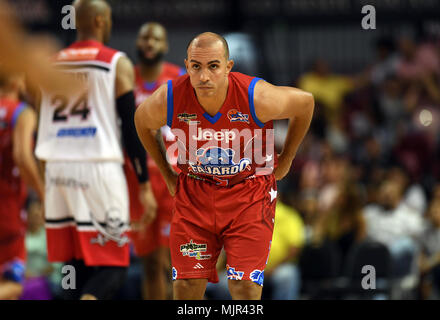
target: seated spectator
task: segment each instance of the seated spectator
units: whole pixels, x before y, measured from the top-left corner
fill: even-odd
[[[321,102],[321,104],[324,108],[324,113],[328,122],[333,124],[338,118],[339,112],[342,105],[344,96],[351,90],[352,90],[354,85],[351,78],[340,75],[333,74],[330,69],[328,64],[325,60],[319,59],[313,64],[312,70],[301,77],[298,82],[299,88],[311,93],[314,95],[314,99]]]
[[[376,60],[370,69],[370,77],[372,84],[376,86],[380,86],[384,82],[388,76],[392,75],[396,72],[396,68],[398,63],[398,58],[395,52],[395,48],[394,43],[392,39],[387,37],[382,37],[377,40],[375,44],[376,54]]]
[[[348,180],[338,185],[336,199],[328,211],[322,214],[322,218],[315,227],[314,231],[313,242],[318,243],[325,241],[332,241],[338,246],[341,253],[341,257],[343,262],[351,247],[356,243],[358,243],[365,239],[366,235],[366,223],[362,211],[363,203],[360,191],[353,182]]]
[[[41,203],[33,201],[28,207],[28,222],[26,238],[25,240],[27,253],[26,270],[26,276],[23,293],[20,298],[24,300],[50,300],[57,297],[61,289],[61,285],[62,275],[61,271],[62,263],[50,263],[47,258],[46,235],[44,227],[44,221]]]
[[[397,75],[404,79],[411,79],[418,78],[427,74],[431,74],[440,75],[440,61],[435,49],[432,45],[426,43],[418,45],[414,40],[409,37],[402,37],[399,41],[398,45],[400,54],[400,60],[397,65]]]
[[[414,239],[421,235],[423,228],[423,221],[422,217],[418,211],[408,205],[404,197],[404,187],[400,184],[398,180],[388,178],[381,184],[379,194],[379,203],[367,205],[363,210],[366,223],[366,232],[368,237],[387,246],[392,256],[395,275],[404,275],[411,267],[412,261],[417,249]]]

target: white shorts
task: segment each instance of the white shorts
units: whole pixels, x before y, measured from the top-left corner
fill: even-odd
[[[129,208],[127,186],[121,163],[111,162],[48,162],[46,166],[45,179],[45,215],[48,240],[48,252],[50,261],[67,261],[71,259],[83,259],[89,265],[124,265],[128,258],[128,245],[129,239],[126,233],[129,227]]]

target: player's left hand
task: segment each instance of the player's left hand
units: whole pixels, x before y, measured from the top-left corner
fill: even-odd
[[[292,163],[294,157],[289,157],[281,153],[278,157],[278,164],[274,171],[274,173],[276,180],[280,180],[286,176],[289,173]]]
[[[146,226],[150,224],[156,217],[157,213],[157,203],[153,193],[151,185],[149,181],[144,184],[140,185],[140,200],[144,208],[144,213],[141,219],[141,224],[142,226]]]

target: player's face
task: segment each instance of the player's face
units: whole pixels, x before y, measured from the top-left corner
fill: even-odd
[[[187,72],[190,78],[191,83],[199,97],[213,96],[217,93],[219,89],[224,88],[227,84],[227,78],[233,66],[233,61],[226,59],[223,46],[220,42],[218,42],[210,46],[201,48],[197,47],[190,47],[188,50],[188,57],[185,61]]]
[[[162,27],[155,25],[147,25],[140,30],[137,40],[137,46],[139,57],[142,60],[146,62],[156,62],[160,61],[165,53],[167,52],[168,48],[166,35],[166,31]]]

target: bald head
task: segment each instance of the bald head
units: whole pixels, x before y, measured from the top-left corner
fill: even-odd
[[[79,33],[86,37],[99,35],[104,43],[109,40],[111,27],[111,9],[108,3],[104,0],[76,0],[74,3],[76,18],[76,25],[78,33]]]
[[[190,41],[187,47],[187,54],[191,49],[196,48],[204,48],[211,47],[217,45],[222,45],[222,46],[224,50],[224,55],[227,61],[229,58],[229,48],[227,42],[224,37],[218,34],[211,32],[205,32],[198,35],[193,39]]]

